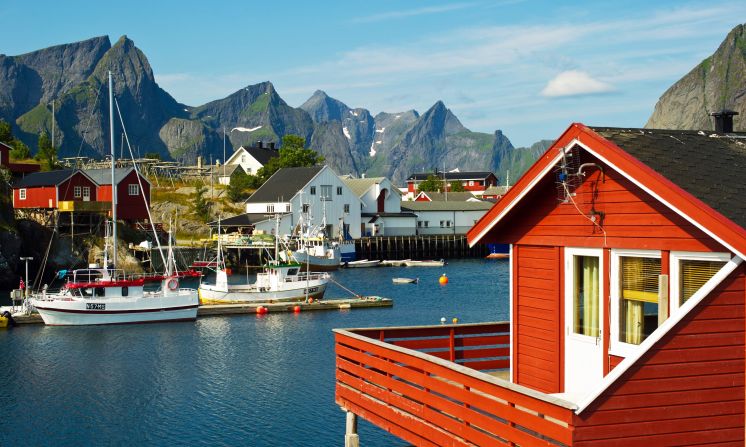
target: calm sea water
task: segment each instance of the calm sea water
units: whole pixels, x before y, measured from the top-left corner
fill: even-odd
[[[202,318],[195,323],[177,323],[99,327],[58,327],[26,326],[0,331],[0,446],[22,445],[49,446],[82,445],[214,445],[281,446],[343,446],[345,415],[334,402],[334,377],[333,328],[435,324],[443,317],[468,322],[508,320],[508,263],[503,260],[457,260],[442,268],[388,268],[339,270],[333,278],[358,293],[392,297],[395,301],[394,308]],[[369,447],[405,446],[401,440],[362,420],[359,424],[360,444]],[[392,285],[391,277],[420,277],[418,285]],[[330,287],[326,298],[347,296],[339,287]],[[438,285],[438,277],[445,272],[451,281],[445,286]]]

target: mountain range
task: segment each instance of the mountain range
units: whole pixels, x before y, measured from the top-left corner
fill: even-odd
[[[350,107],[318,90],[299,108],[290,107],[279,95],[270,81],[249,85],[224,98],[195,107],[181,104],[158,85],[146,56],[124,35],[112,46],[107,35],[73,43],[60,45],[17,56],[0,55],[0,118],[13,124],[15,134],[33,149],[41,130],[52,133],[52,114],[54,109],[55,135],[59,157],[82,156],[101,158],[108,152],[108,126],[107,75],[110,70],[114,76],[114,93],[127,134],[137,157],[155,151],[165,158],[192,164],[199,155],[209,160],[223,159],[223,132],[225,128],[231,149],[258,141],[279,142],[284,134],[295,134],[305,137],[310,147],[323,155],[330,166],[340,174],[387,176],[400,185],[411,173],[436,170],[493,170],[502,179],[509,170],[512,178],[517,178],[547,146],[548,142],[539,142],[529,148],[515,148],[500,129],[491,134],[469,131],[440,100],[422,114],[414,110],[373,115],[367,109]],[[116,147],[119,152],[123,137],[119,118],[115,118]]]

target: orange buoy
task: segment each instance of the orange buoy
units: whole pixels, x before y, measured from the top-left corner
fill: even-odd
[[[299,313],[301,311],[301,307],[299,305],[295,305],[293,308],[293,312],[295,313]]]
[[[263,315],[268,313],[268,309],[266,307],[262,306],[258,306],[256,309],[256,313],[260,315]]]
[[[439,284],[444,285],[448,283],[448,278],[444,272],[441,277],[439,279]]]
[[[314,300],[311,296],[308,300],[308,303],[313,303],[314,301]]]
[[[457,319],[459,318],[454,317],[452,320],[453,325],[454,324],[457,324],[459,320]]]

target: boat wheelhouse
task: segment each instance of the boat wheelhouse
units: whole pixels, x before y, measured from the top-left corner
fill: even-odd
[[[746,296],[746,201],[744,135],[668,130],[592,128],[574,123],[468,233],[470,243],[510,243],[510,322],[439,326],[336,330],[336,402],[348,413],[347,438],[354,439],[357,415],[415,445],[627,446],[744,445],[744,303]]]

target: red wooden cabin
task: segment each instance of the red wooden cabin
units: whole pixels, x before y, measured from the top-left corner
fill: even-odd
[[[418,193],[418,185],[429,177],[434,176],[445,180],[450,192],[450,184],[454,182],[460,182],[466,191],[476,191],[480,192],[491,186],[497,185],[497,178],[494,173],[485,171],[478,172],[447,172],[417,173],[410,176],[407,181],[408,192],[414,194]]]
[[[38,164],[14,163],[10,163],[10,152],[12,147],[0,141],[0,166],[6,168],[13,174],[19,174],[19,175],[31,173],[39,171],[40,167]]]
[[[79,202],[95,202],[97,198],[96,184],[91,178],[81,171],[72,169],[43,172],[39,172],[28,174],[13,185],[13,207],[17,209],[31,208],[44,209],[57,209],[60,202],[66,201]]]
[[[348,436],[354,437],[355,414],[416,445],[627,446],[744,445],[744,303],[746,296],[746,210],[745,151],[740,136],[691,131],[595,128],[574,123],[468,233],[470,243],[511,243],[510,323],[347,330],[336,330],[336,401],[348,414]]]
[[[122,220],[133,221],[140,221],[149,219],[147,209],[150,203],[150,183],[144,176],[140,175],[138,181],[138,175],[134,168],[117,168],[115,171],[115,182],[117,186],[117,218]],[[112,198],[111,177],[111,169],[90,169],[83,171],[88,175],[95,180],[98,186],[98,193],[100,200],[111,202]]]

